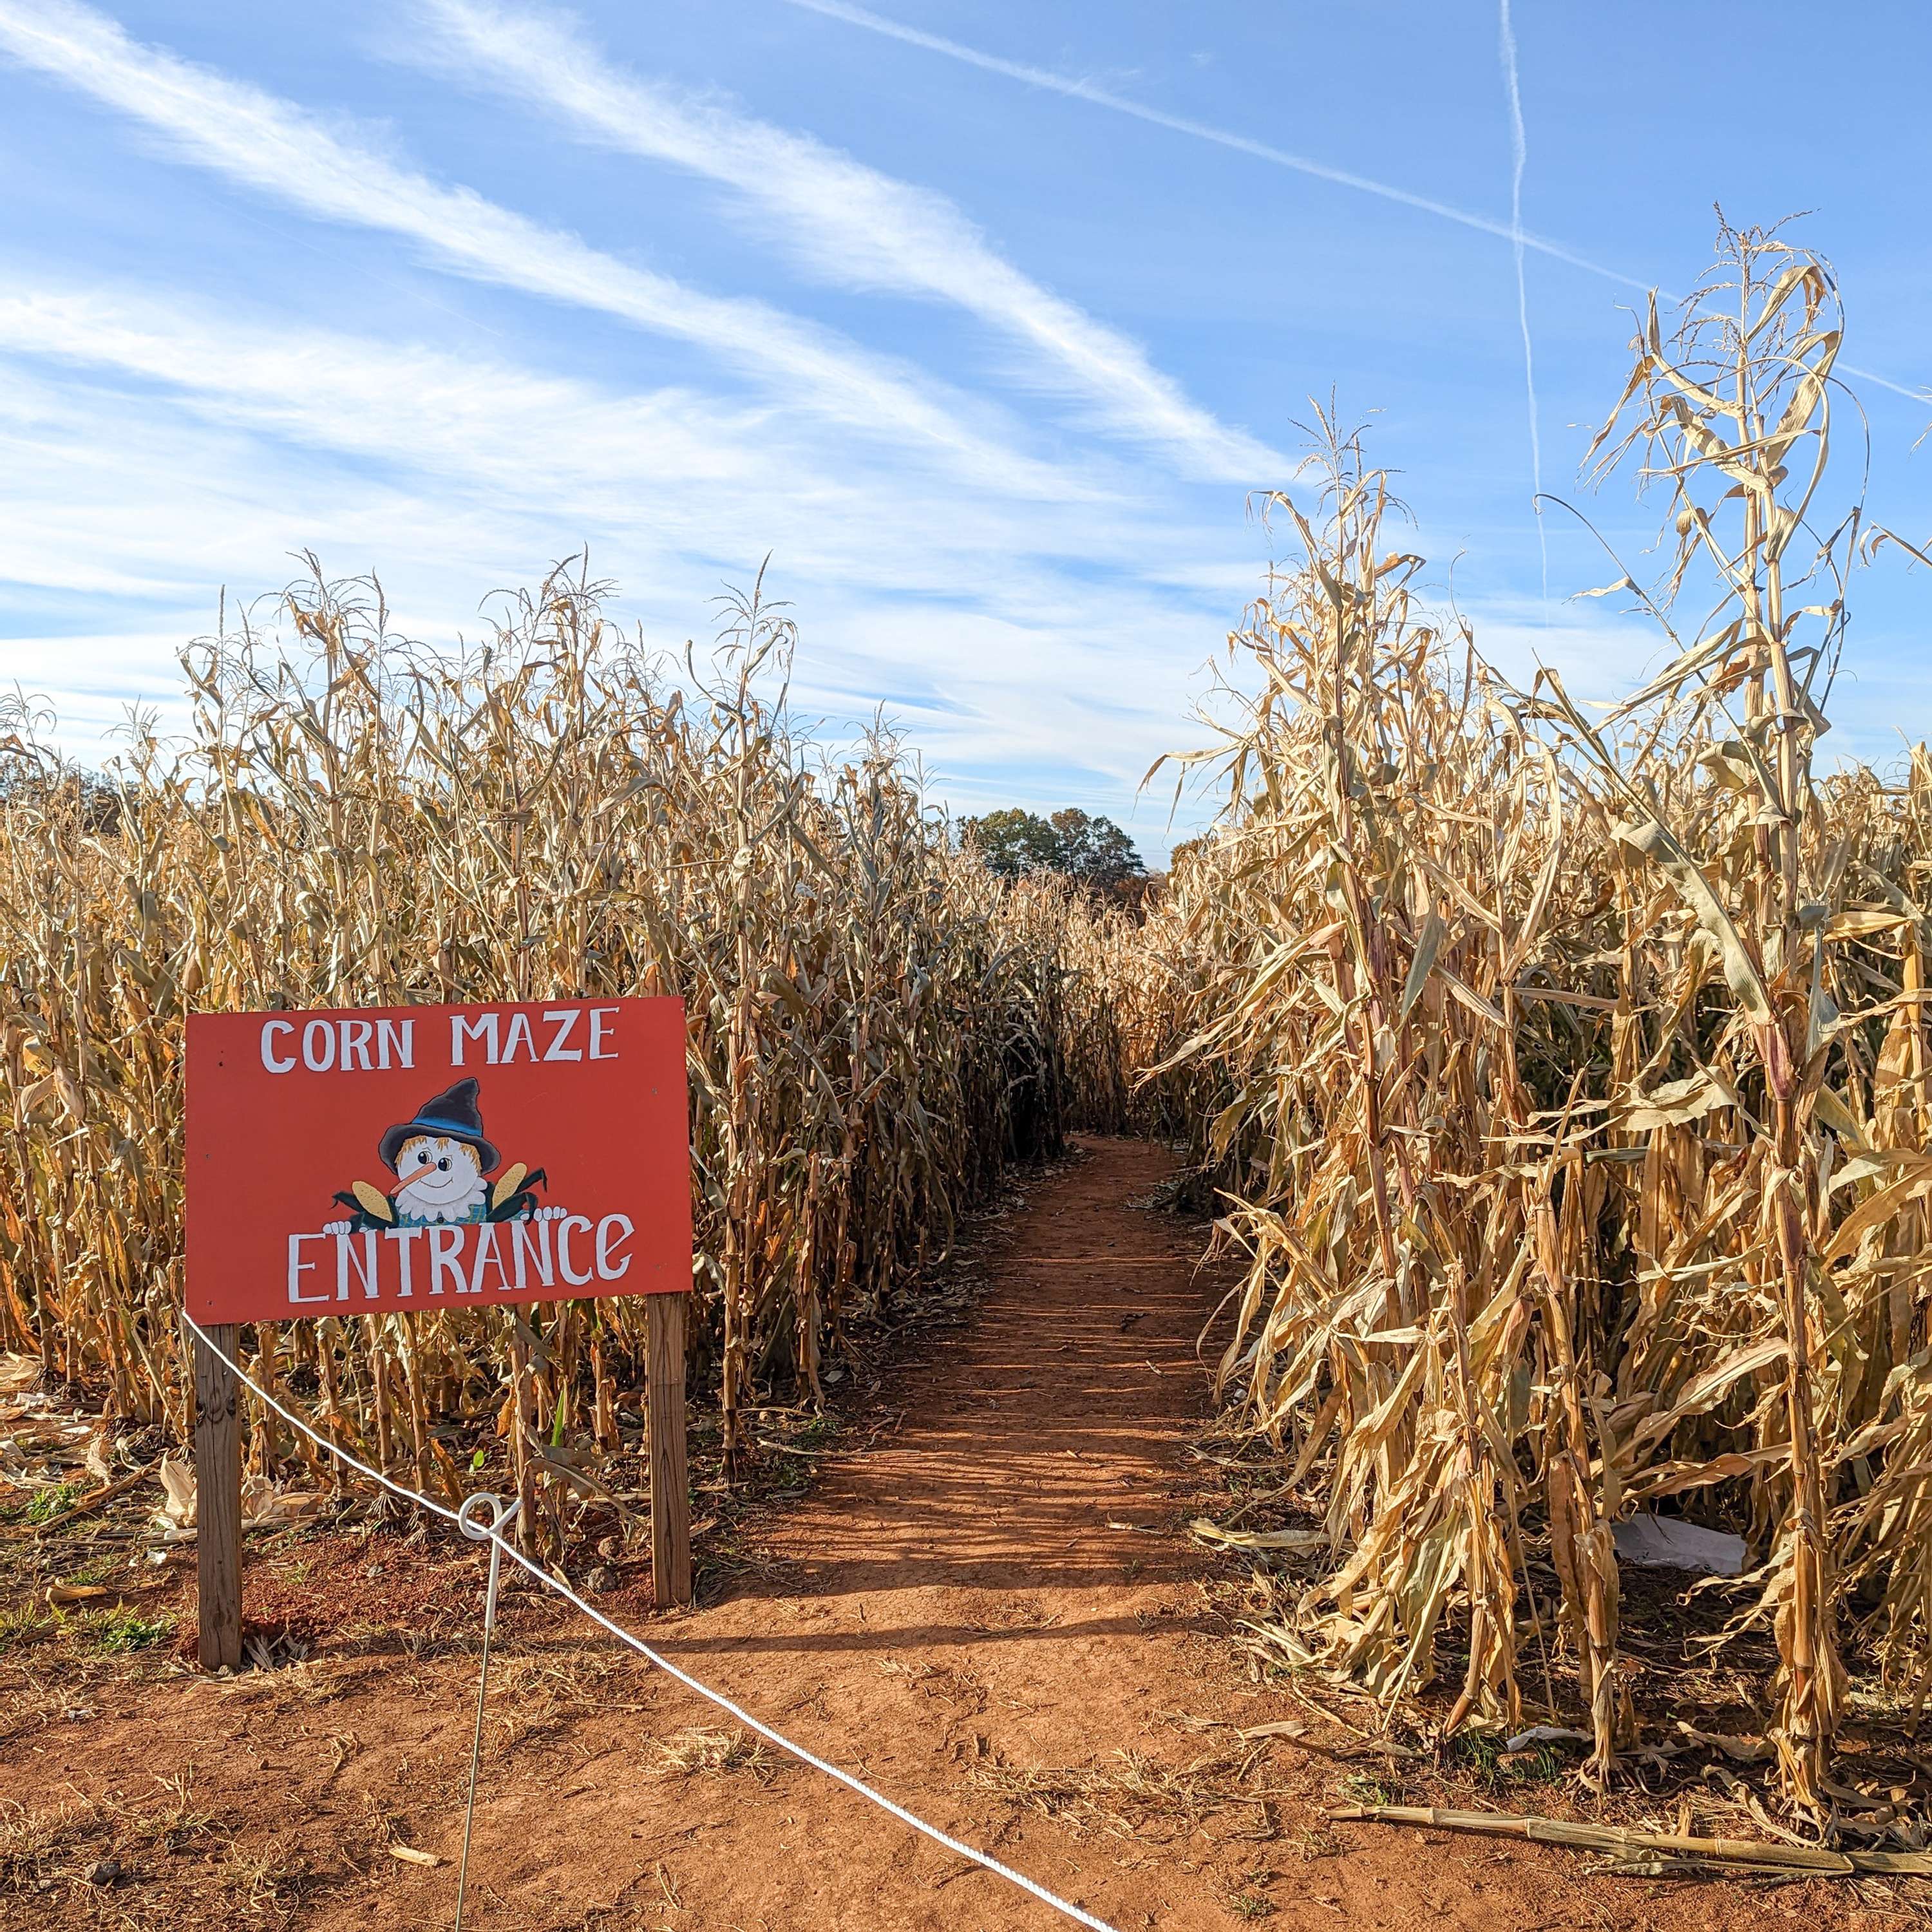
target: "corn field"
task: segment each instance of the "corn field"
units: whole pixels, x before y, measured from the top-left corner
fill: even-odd
[[[398,640],[374,584],[328,585],[319,572],[280,599],[266,628],[246,621],[186,654],[193,732],[183,747],[142,738],[113,784],[82,780],[46,751],[25,704],[7,722],[0,832],[0,1082],[12,1131],[0,1178],[0,1347],[39,1355],[50,1374],[104,1391],[115,1412],[186,1429],[187,1372],[181,1335],[181,1023],[184,1011],[668,992],[687,1001],[698,1257],[694,1382],[716,1405],[728,1469],[746,1456],[751,1405],[818,1401],[828,1354],[946,1254],[960,1214],[987,1200],[1006,1163],[1054,1154],[1075,1112],[1100,1118],[1122,1102],[1104,998],[1066,963],[1089,917],[1060,892],[1001,884],[953,846],[893,744],[878,738],[840,758],[794,736],[784,702],[790,626],[755,594],[734,604],[717,656],[663,674],[599,615],[601,586],[563,573],[508,607],[489,643],[458,662]],[[263,1327],[255,1372],[296,1394],[334,1438],[436,1493],[465,1486],[443,1426],[496,1420],[536,1543],[556,1546],[570,1496],[594,1493],[644,1380],[642,1305],[612,1300],[440,1316],[390,1314]],[[258,1474],[326,1461],[268,1415],[254,1416],[249,1454]]]
[[[1721,232],[1720,260],[1666,335],[1652,302],[1624,397],[1592,454],[1667,499],[1664,583],[1610,586],[1654,619],[1667,666],[1625,700],[1592,716],[1547,670],[1517,690],[1484,665],[1468,626],[1424,610],[1388,484],[1354,439],[1330,433],[1320,501],[1269,506],[1292,552],[1230,644],[1240,662],[1205,760],[1226,787],[1220,827],[1180,862],[1131,965],[1144,1103],[1189,1123],[1194,1154],[1223,1190],[1220,1238],[1246,1261],[1220,1383],[1323,1522],[1329,1560],[1270,1596],[1258,1628],[1278,1656],[1399,1699],[1448,1674],[1443,1724],[1520,1724],[1531,1660],[1571,1672],[1601,1783],[1638,1744],[1612,1528],[1640,1508],[1738,1533],[1752,1552],[1725,1640],[1768,1630],[1780,1662],[1768,1734],[1790,1798],[1823,1813],[1854,1654],[1916,1710],[1932,1686],[1932,1251],[1925,1004],[1932,886],[1932,758],[1921,746],[1900,776],[1814,768],[1845,628],[1847,577],[1879,541],[1856,504],[1826,509],[1840,322],[1827,267],[1772,233]]]
[[[602,587],[560,571],[460,659],[396,638],[376,586],[310,580],[185,656],[194,722],[183,746],[140,736],[111,784],[64,767],[24,702],[0,726],[0,1081],[12,1130],[0,1178],[0,1341],[134,1416],[185,1430],[180,1201],[181,1018],[185,1011],[675,993],[687,1002],[698,1262],[695,1373],[735,1473],[761,1402],[818,1403],[831,1358],[948,1252],[960,1216],[1078,1124],[1176,1138],[1219,1194],[1216,1241],[1245,1263],[1217,1378],[1232,1413],[1322,1524],[1324,1558],[1270,1593],[1255,1628],[1280,1658],[1399,1700],[1439,1683],[1442,1727],[1517,1724],[1558,1670],[1589,1726],[1591,1778],[1610,1782],[1641,1746],[1614,1530],[1639,1510],[1735,1532],[1752,1553],[1720,1643],[1768,1634],[1780,1660],[1766,1736],[1794,1806],[1826,1813],[1853,1667],[1916,1711],[1932,1690],[1932,1160],[1924,1004],[1932,932],[1932,756],[1921,746],[1897,775],[1817,761],[1855,572],[1892,538],[1853,502],[1828,508],[1840,319],[1828,268],[1774,232],[1724,230],[1718,262],[1667,334],[1652,302],[1595,465],[1667,500],[1662,581],[1609,585],[1654,621],[1665,668],[1611,708],[1580,706],[1548,670],[1517,688],[1486,664],[1468,626],[1423,603],[1424,560],[1396,545],[1401,508],[1356,440],[1325,425],[1326,488],[1268,510],[1290,552],[1234,638],[1213,745],[1185,760],[1222,788],[1217,828],[1184,850],[1142,923],[1045,886],[1003,884],[954,844],[888,738],[834,754],[795,733],[784,697],[791,628],[757,592],[736,602],[716,656],[654,663],[602,616]],[[572,1497],[601,1494],[644,1376],[642,1311],[620,1300],[292,1323],[258,1337],[257,1373],[296,1392],[336,1438],[434,1492],[464,1488],[448,1426],[493,1425],[525,1502],[519,1533],[554,1548]],[[304,1444],[254,1415],[249,1454],[258,1473],[318,1464]]]

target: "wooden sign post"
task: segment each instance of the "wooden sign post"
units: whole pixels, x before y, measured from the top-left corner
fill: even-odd
[[[660,1609],[692,1602],[686,1395],[686,1341],[688,1295],[653,1297],[647,1304],[647,1423],[654,1601]]]
[[[468,1309],[581,1298],[646,1294],[653,1562],[658,1602],[688,1602],[691,1594],[683,1357],[692,1252],[685,1016],[681,1000],[652,998],[311,1012],[190,1015],[187,1024],[187,1310],[232,1358],[242,1322]],[[197,1340],[194,1352],[201,1662],[210,1669],[241,1661],[239,1436],[237,1384],[214,1350]]]
[[[240,1384],[217,1348],[232,1360],[238,1355],[239,1324],[218,1323],[208,1330],[214,1348],[196,1334],[193,1344],[194,1394],[194,1454],[196,1483],[196,1558],[199,1616],[198,1657],[203,1669],[238,1668],[242,1660]]]

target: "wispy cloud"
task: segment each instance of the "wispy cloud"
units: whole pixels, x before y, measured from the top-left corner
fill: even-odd
[[[1307,176],[1414,209],[1505,242],[1631,289],[1648,292],[1654,283],[1601,262],[1564,244],[1522,230],[1520,224],[1507,222],[1206,123],[1152,107],[1085,80],[998,56],[954,40],[909,26],[845,0],[787,0],[787,4],[878,34],[980,69],[1234,151]],[[1922,406],[1932,400],[1932,388],[1904,384],[1869,369],[1840,363],[1840,370]],[[1677,299],[1659,289],[1661,300]]]
[[[1252,482],[1278,478],[1286,466],[1276,454],[1198,407],[1133,342],[1013,266],[947,196],[890,176],[814,139],[761,122],[716,98],[700,99],[621,68],[563,15],[457,0],[422,0],[431,34],[399,38],[398,51],[552,115],[578,138],[685,169],[726,186],[764,220],[766,233],[810,272],[832,283],[949,301],[1033,348],[1057,380],[1085,392],[1098,406],[1098,428],[1167,448],[1192,472]]]
[[[329,128],[296,104],[131,39],[112,19],[71,0],[0,0],[0,52],[81,91],[162,136],[177,155],[323,219],[397,234],[416,243],[441,266],[472,278],[609,315],[687,343],[782,386],[789,406],[815,410],[866,433],[890,434],[941,450],[957,469],[1016,493],[1054,497],[1069,488],[1066,476],[967,422],[990,412],[940,394],[905,368],[758,302],[709,295],[598,250],[572,235],[538,224],[464,188],[444,186]]]
[[[14,277],[0,298],[0,352],[116,374],[192,394],[201,416],[435,476],[465,494],[538,496],[564,491],[574,508],[632,501],[640,473],[661,476],[674,485],[743,489],[756,478],[776,430],[769,410],[669,388],[639,396],[532,370],[500,359],[454,355],[408,343],[349,336],[280,317],[250,322],[175,300],[150,288],[25,286]]]
[[[311,548],[332,572],[380,571],[403,629],[449,642],[494,586],[528,580],[580,543],[623,585],[620,612],[660,646],[705,630],[709,596],[775,550],[774,583],[796,602],[806,638],[793,689],[806,712],[848,722],[883,700],[940,773],[937,794],[967,802],[1064,803],[1068,789],[1124,820],[1139,772],[1165,745],[1210,641],[1254,578],[1255,535],[1218,518],[1197,523],[1166,493],[1113,466],[1093,470],[1082,494],[1042,504],[908,471],[891,450],[860,454],[836,428],[677,388],[640,394],[473,354],[328,330],[271,310],[194,302],[144,285],[49,285],[18,261],[0,261],[0,677],[51,692],[74,749],[95,758],[125,697],[152,704],[178,694],[172,647],[211,627],[218,586],[244,598],[295,572],[291,554]]]
[[[1159,520],[1178,538],[1160,554],[1178,564],[1195,562],[1168,505],[1111,466],[1078,472],[1077,488],[1049,504],[908,470],[890,450],[865,455],[835,428],[790,420],[771,409],[672,387],[640,394],[489,358],[322,329],[282,316],[218,310],[144,286],[32,285],[28,271],[0,268],[0,353],[21,371],[74,370],[82,382],[14,392],[15,423],[73,460],[111,468],[113,437],[91,445],[79,434],[80,410],[102,396],[85,381],[119,385],[130,424],[160,422],[175,414],[255,440],[250,462],[260,466],[273,444],[368,461],[385,487],[412,480],[458,514],[484,511],[517,555],[527,547],[503,519],[526,517],[565,548],[586,537],[622,541],[628,573],[661,566],[682,578],[743,560],[730,546],[748,529],[758,548],[776,547],[788,568],[826,578],[845,572],[886,590],[940,595],[984,578],[987,557],[1004,553],[1135,568]],[[62,434],[66,407],[76,412],[72,434]]]

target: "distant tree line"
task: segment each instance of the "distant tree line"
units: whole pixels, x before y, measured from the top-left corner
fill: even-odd
[[[960,821],[960,842],[976,850],[989,869],[1005,878],[1055,875],[1095,894],[1138,904],[1150,880],[1146,868],[1128,835],[1111,820],[1070,807],[1046,817],[1016,807]]]

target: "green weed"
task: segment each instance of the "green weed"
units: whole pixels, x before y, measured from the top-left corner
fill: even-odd
[[[34,1526],[43,1525],[67,1511],[86,1493],[82,1486],[76,1483],[60,1482],[37,1490],[22,1512],[24,1522]]]
[[[110,1654],[127,1654],[144,1649],[166,1640],[172,1634],[172,1625],[168,1621],[146,1616],[123,1604],[76,1619],[96,1648]]]

